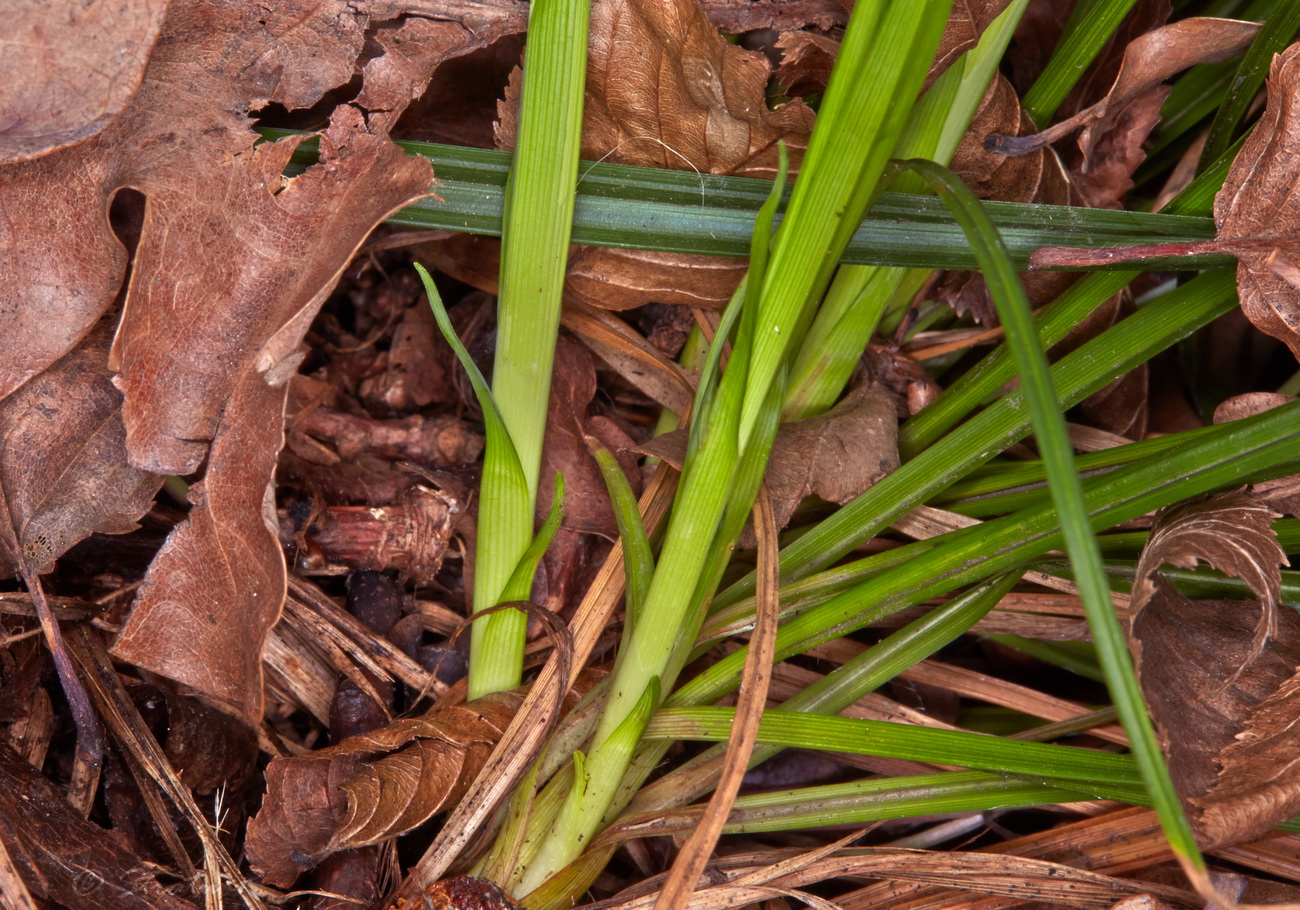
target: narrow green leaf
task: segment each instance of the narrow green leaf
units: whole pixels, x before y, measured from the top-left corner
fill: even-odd
[[[1060,104],[1117,28],[1133,4],[1135,0],[1093,0],[1077,5],[1047,66],[1022,100],[1021,105],[1039,128],[1046,127]]]
[[[906,166],[923,176],[951,208],[981,260],[982,270],[1017,365],[1021,384],[1046,471],[1048,483],[1106,681],[1165,832],[1175,853],[1199,869],[1205,866],[1164,761],[1137,679],[1125,636],[1113,606],[1099,549],[1092,529],[1064,418],[1059,409],[1046,356],[1039,346],[1028,299],[998,235],[973,193],[948,170],[931,162],[911,161]]]
[[[626,601],[625,636],[635,627],[640,615],[654,570],[654,555],[640,515],[636,497],[619,463],[609,451],[589,437],[588,442],[599,467],[611,500],[623,548],[623,559],[626,577]]]
[[[757,742],[788,748],[804,748],[956,765],[1041,780],[1047,768],[1053,781],[1068,782],[1099,797],[1130,798],[1134,792],[1141,793],[1141,781],[1133,757],[1067,746],[1022,741],[967,732],[930,728],[893,722],[808,714],[774,708],[764,713]],[[697,708],[666,708],[656,713],[644,731],[647,739],[726,741],[734,722],[735,708],[701,707]]]

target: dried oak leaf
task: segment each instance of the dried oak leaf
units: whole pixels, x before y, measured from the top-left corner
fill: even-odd
[[[1197,836],[1208,848],[1258,836],[1300,810],[1300,768],[1295,759],[1300,743],[1296,720],[1300,705],[1300,616],[1290,609],[1279,611],[1280,572],[1287,561],[1270,528],[1276,513],[1241,493],[1229,493],[1174,507],[1159,515],[1136,572],[1131,638],[1143,691],[1168,756],[1175,786],[1188,808]],[[1157,568],[1165,562],[1192,568],[1199,560],[1245,580],[1259,601],[1190,600],[1158,576]]]
[[[766,178],[775,176],[778,140],[784,140],[791,151],[791,167],[797,167],[814,119],[812,110],[797,100],[769,110],[765,90],[771,71],[766,57],[723,41],[695,0],[609,0],[593,5],[583,128],[583,157],[633,165]],[[723,306],[744,275],[746,264],[741,260],[580,247],[571,258],[567,293],[592,306],[622,310],[650,302],[678,302],[696,306]],[[496,134],[499,148],[512,148],[517,127],[519,72],[511,77]]]
[[[174,1],[139,88],[127,108],[91,141],[2,170],[6,221],[0,232],[1,331],[11,353],[0,366],[1,398],[72,348],[114,300],[124,275],[127,255],[108,226],[108,205],[118,190],[129,186],[146,197],[145,214],[123,317],[109,361],[125,394],[124,414],[132,463],[157,472],[190,473],[200,465],[224,404],[244,370],[265,371],[292,352],[352,252],[372,227],[390,212],[426,192],[432,181],[428,163],[407,156],[389,141],[385,132],[419,84],[395,87],[383,78],[395,63],[384,53],[365,64],[385,90],[365,86],[372,114],[353,104],[338,107],[322,140],[322,161],[291,182],[279,176],[299,138],[257,146],[251,112],[274,102],[290,109],[309,107],[350,79],[371,28],[403,15],[402,35],[420,15],[420,4],[310,3],[303,0],[257,9]],[[432,67],[440,55],[468,51],[504,31],[523,27],[523,10],[505,6],[465,10],[466,23],[454,23],[456,45],[432,44],[420,51]]]
[[[102,322],[82,345],[0,403],[0,496],[7,501],[17,540],[31,572],[36,575],[51,571],[57,558],[91,533],[122,534],[136,529],[136,520],[148,510],[163,479],[158,475],[132,467],[126,461],[125,434],[121,416],[121,396],[104,364],[113,327]],[[18,573],[15,554],[5,552],[8,535],[0,535],[0,576]]]
[[[406,832],[457,802],[513,716],[522,698],[518,693],[497,693],[464,705],[440,708],[422,717],[406,719],[303,756],[273,759],[266,771],[267,792],[259,813],[249,822],[246,847],[251,867],[266,883],[285,888],[324,857],[340,850],[377,843]]]
[[[82,818],[68,802],[64,794],[6,745],[0,744],[0,839],[29,891],[52,906],[93,907],[102,910],[194,910],[195,905],[175,895],[161,885],[150,868],[110,832]],[[0,888],[0,900],[6,892]]]
[[[191,512],[174,530],[151,564],[126,621],[111,649],[114,657],[161,674],[233,705],[251,725],[260,722],[263,706],[262,650],[271,628],[278,621],[286,591],[287,580],[274,499],[274,473],[283,438],[284,411],[288,374],[297,361],[290,360],[269,377],[252,371],[245,373],[220,418],[205,477],[190,488]]]
[[[51,3],[44,0],[18,0],[5,8],[6,32],[0,36],[0,72],[7,74],[5,91],[0,98],[0,164],[28,160],[89,139],[101,131],[125,107],[140,82],[148,56],[158,36],[167,4],[166,0],[131,0],[114,3]]]
[[[1300,170],[1300,45],[1294,45],[1274,58],[1266,88],[1266,110],[1234,160],[1216,200],[1214,212],[1219,241],[1250,241],[1241,251],[1233,251],[1239,261],[1237,275],[1242,311],[1257,328],[1287,344],[1295,356],[1300,357],[1300,276],[1293,262],[1297,255],[1294,245],[1295,226],[1300,218],[1300,200],[1294,190]]]

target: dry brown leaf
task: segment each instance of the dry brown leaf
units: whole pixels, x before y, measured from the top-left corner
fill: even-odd
[[[75,4],[27,0],[18,0],[5,6],[5,34],[0,37],[0,72],[6,73],[6,84],[0,105],[0,164],[31,159],[84,141],[100,133],[123,109],[140,82],[149,54],[159,34],[167,0],[131,0],[127,2]]]
[[[1018,137],[992,137],[991,148],[1006,154],[1019,154],[1043,147],[1080,129],[1078,143],[1085,160],[1092,158],[1095,142],[1118,123],[1132,103],[1175,74],[1195,64],[1221,61],[1241,52],[1250,44],[1259,28],[1258,23],[1235,20],[1197,17],[1182,20],[1147,33],[1135,39],[1125,49],[1119,73],[1105,98],[1067,119],[1033,136]]]
[[[841,43],[825,35],[806,31],[785,32],[777,39],[776,46],[781,52],[781,61],[776,71],[776,79],[789,95],[801,97],[824,91],[829,81],[830,74]]]
[[[990,152],[984,146],[984,139],[991,134],[1006,135],[1021,135],[1033,129],[1033,122],[1021,110],[1019,99],[1010,83],[1000,74],[996,74],[972,120],[971,124],[952,157],[949,167],[982,199],[1025,202],[1033,200],[1038,191],[1048,151],[1043,148],[1029,154],[1011,157]]]
[[[894,400],[884,388],[869,381],[855,386],[835,407],[819,416],[783,424],[778,431],[767,467],[766,480],[778,528],[784,528],[801,501],[812,495],[843,505],[898,467],[897,416]],[[657,457],[680,469],[685,456],[686,432],[681,430],[658,436],[636,450]],[[747,529],[741,546],[753,546],[752,530]]]
[[[1300,279],[1293,264],[1297,257],[1291,240],[1300,214],[1300,202],[1293,191],[1300,159],[1294,151],[1300,131],[1300,45],[1294,45],[1274,58],[1267,84],[1266,109],[1237,156],[1215,201],[1215,218],[1221,240],[1264,240],[1260,248],[1233,253],[1239,259],[1237,278],[1242,311],[1258,329],[1285,342],[1294,354],[1300,358]]]
[[[76,814],[61,791],[5,745],[0,745],[0,840],[23,874],[27,888],[51,906],[92,907],[104,910],[193,910],[195,905],[175,895],[160,884],[151,870],[110,832]]]
[[[108,227],[107,204],[126,186],[145,196],[145,216],[123,318],[110,360],[125,394],[124,413],[132,462],[152,470],[189,473],[199,466],[225,402],[244,370],[265,370],[292,353],[328,289],[364,235],[388,213],[424,193],[431,182],[428,164],[407,156],[387,140],[386,127],[410,98],[411,83],[395,98],[393,85],[366,86],[367,99],[380,113],[370,117],[354,104],[339,107],[322,141],[323,161],[294,180],[281,183],[280,172],[298,138],[256,147],[250,112],[273,102],[292,109],[312,106],[327,91],[348,82],[369,28],[412,7],[377,4],[364,10],[338,2],[274,4],[257,22],[245,21],[245,7],[174,2],[140,87],[127,108],[95,140],[4,170],[7,229],[0,273],[7,298],[0,310],[0,329],[12,351],[0,369],[0,396],[7,394],[64,354],[88,331],[117,294],[126,263],[125,251]],[[467,11],[452,48],[432,43],[421,51],[432,67],[439,53],[464,52],[507,30],[523,28],[522,9],[485,7]],[[380,55],[365,67],[381,82],[389,55]]]
[[[278,621],[286,590],[285,559],[279,543],[274,494],[274,472],[283,437],[283,417],[288,375],[275,387],[257,372],[247,372],[226,408],[214,440],[206,476],[189,490],[193,507],[185,521],[175,528],[151,564],[129,616],[113,646],[113,656],[185,683],[236,707],[249,723],[255,726],[262,718],[263,694],[261,652],[271,627]]]
[[[0,495],[7,500],[17,539],[32,573],[38,575],[51,571],[57,558],[91,533],[121,534],[136,529],[136,520],[148,510],[163,478],[132,467],[126,463],[125,434],[120,413],[121,397],[104,365],[112,327],[102,323],[85,343],[0,404]],[[0,537],[0,575],[15,574],[19,565],[5,550],[6,535]]]
[[[498,693],[465,705],[440,708],[422,717],[405,719],[301,757],[273,759],[266,772],[268,790],[259,813],[248,823],[247,848],[251,867],[265,882],[284,888],[326,856],[347,848],[376,843],[401,834],[458,802],[522,701],[517,693]]]
[[[685,165],[712,173],[769,178],[775,176],[778,139],[787,141],[795,168],[813,123],[813,112],[799,101],[768,110],[764,97],[771,67],[760,53],[746,51],[721,39],[694,0],[613,0],[595,5],[592,14],[583,143],[584,156],[644,166],[681,169]],[[505,121],[501,141],[514,132]]]
[[[1270,526],[1277,514],[1241,493],[1230,493],[1175,507],[1159,515],[1138,567],[1134,588],[1132,639],[1143,691],[1167,752],[1175,786],[1188,807],[1197,837],[1208,846],[1224,845],[1262,834],[1300,810],[1300,771],[1294,759],[1300,745],[1294,721],[1300,709],[1300,617],[1292,610],[1279,610],[1280,566],[1287,562]],[[1191,568],[1200,560],[1245,581],[1259,601],[1190,600],[1160,578],[1156,571],[1163,562]]]

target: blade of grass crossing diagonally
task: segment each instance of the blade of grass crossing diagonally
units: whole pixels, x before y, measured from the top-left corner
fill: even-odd
[[[481,490],[473,610],[485,610],[495,605],[533,535],[533,516],[556,337],[577,182],[589,12],[588,0],[536,0],[531,8],[514,162],[507,185],[503,227],[497,342],[492,389],[515,448],[524,481],[522,493],[516,483],[498,484],[502,474],[489,468],[498,456],[489,444]],[[471,698],[520,685],[526,617],[515,610],[489,615],[472,626],[469,693]]]
[[[1066,26],[1065,31],[1047,66],[1021,101],[1022,109],[1031,116],[1039,128],[1047,126],[1056,110],[1116,29],[1134,3],[1134,0],[1091,0],[1077,4]]]
[[[930,162],[913,161],[908,166],[925,177],[961,221],[983,263],[983,271],[1014,357],[1066,544],[1106,680],[1144,780],[1149,790],[1171,846],[1184,867],[1204,877],[1205,867],[1160,751],[1153,725],[1142,697],[1121,625],[1113,607],[1101,555],[1092,530],[1063,415],[1059,411],[1047,360],[1037,341],[1029,302],[996,232],[973,195],[952,173]]]

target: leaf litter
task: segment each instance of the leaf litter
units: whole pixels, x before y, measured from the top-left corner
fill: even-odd
[[[273,9],[144,4],[117,30],[73,36],[79,60],[130,47],[108,67],[42,71],[6,100],[27,107],[0,135],[0,192],[8,220],[0,235],[1,329],[10,345],[0,371],[0,567],[28,578],[33,593],[0,603],[27,625],[33,605],[72,632],[53,652],[68,690],[79,685],[110,734],[107,753],[62,757],[44,684],[49,657],[29,634],[8,639],[2,683],[14,706],[0,764],[27,801],[0,800],[1,888],[17,875],[32,897],[67,904],[93,877],[95,906],[194,906],[232,888],[249,907],[304,886],[374,903],[407,871],[398,895],[422,901],[421,877],[446,868],[545,744],[567,684],[607,640],[622,588],[612,518],[584,438],[594,435],[619,453],[653,528],[672,492],[672,470],[641,471],[633,452],[650,435],[651,401],[685,411],[695,378],[653,348],[645,303],[670,303],[706,323],[739,282],[744,265],[694,257],[582,248],[572,255],[566,324],[588,347],[563,337],[545,458],[580,493],[534,597],[574,621],[574,650],[549,657],[531,691],[464,706],[452,632],[473,571],[475,410],[407,277],[401,242],[358,251],[374,226],[409,201],[437,190],[427,165],[392,146],[387,136],[436,74],[516,52],[527,6],[507,0],[448,12],[444,4],[281,5]],[[1278,607],[1278,549],[1268,524],[1294,493],[1281,483],[1162,516],[1143,562],[1133,624],[1146,689],[1200,836],[1224,860],[1291,880],[1284,838],[1247,843],[1299,809],[1289,760],[1295,699],[1292,610]],[[772,76],[804,96],[823,88],[845,7],[837,2],[659,4],[612,0],[596,5],[586,156],[643,165],[765,176],[780,138],[800,149],[814,116],[802,101],[768,105]],[[1122,809],[1047,830],[1019,860],[959,852],[861,852],[833,842],[808,854],[710,855],[745,769],[739,750],[705,827],[697,827],[664,892],[644,845],[630,847],[654,900],[708,907],[794,896],[829,907],[800,888],[844,875],[896,879],[840,894],[839,907],[901,906],[901,895],[948,889],[950,902],[1031,899],[1078,907],[1188,898],[1156,877],[1112,878],[1168,857],[1148,812]],[[1010,80],[995,81],[954,163],[987,198],[1122,205],[1164,93],[1157,85],[1189,60],[1236,54],[1254,33],[1254,24],[1184,19],[1156,32],[1137,19],[1112,89],[1103,98],[1086,82],[1072,117],[1028,141],[1033,153],[1012,159],[986,151],[985,136],[1032,133]],[[768,476],[773,508],[758,527],[759,565],[770,570],[777,531],[802,510],[848,501],[897,466],[896,420],[932,400],[934,379],[899,351],[890,388],[863,381],[830,414],[785,428]],[[1262,328],[1296,347],[1285,307],[1295,270],[1277,230],[1290,216],[1267,202],[1285,182],[1292,56],[1276,61],[1266,110],[1216,206],[1222,247],[1242,256],[1243,307]],[[919,709],[877,697],[874,710],[931,724],[957,696],[1071,720],[1091,696],[1045,697],[1035,687],[940,663],[913,669]],[[1196,561],[1247,577],[1258,601],[1194,601],[1159,579],[1156,563]],[[1139,439],[1148,425],[1146,387],[1132,381],[1082,410],[1093,426]],[[426,241],[447,272],[492,290],[496,255],[477,238]],[[300,137],[259,144],[251,126],[259,117],[318,130],[322,159],[296,179],[280,176]],[[971,45],[1006,2],[956,3],[935,73]],[[478,356],[490,349],[491,318],[484,299],[467,294],[453,314]],[[115,537],[148,550],[94,577],[68,573]],[[749,44],[783,51],[781,66],[721,38],[717,29],[776,31]],[[1081,630],[1073,612],[1044,622],[1006,609],[1005,628]],[[386,844],[409,830],[425,858],[396,870]],[[509,148],[517,82],[502,85],[497,141]],[[776,667],[773,695],[807,684],[803,667]],[[942,297],[978,313],[981,290],[939,287]],[[1121,864],[1104,857],[1119,837],[1143,845]],[[755,672],[746,687],[749,708],[762,709],[767,683]],[[758,637],[770,634],[777,596],[766,588]],[[40,577],[97,600],[40,595]],[[1078,158],[1044,144],[1080,130]],[[425,819],[451,808],[453,815],[431,845]],[[729,883],[695,890],[703,866]],[[629,47],[674,48],[630,59]]]

